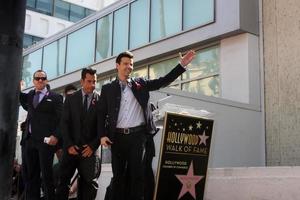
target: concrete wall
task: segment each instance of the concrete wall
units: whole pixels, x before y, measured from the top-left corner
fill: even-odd
[[[258,37],[252,34],[244,33],[246,34],[241,34],[221,40],[220,47],[220,66],[221,88],[221,96],[222,98],[239,102],[257,105],[260,105],[260,79],[259,64]]]
[[[265,82],[265,102],[266,124],[267,160],[267,165],[300,165],[300,91],[299,87],[300,73],[300,26],[299,22],[300,12],[300,0],[262,0],[263,17],[262,21],[263,25],[264,56]]]
[[[258,168],[242,168],[220,169],[210,169],[208,170],[206,187],[204,200],[209,200],[298,200],[300,195],[300,167],[260,167]]]

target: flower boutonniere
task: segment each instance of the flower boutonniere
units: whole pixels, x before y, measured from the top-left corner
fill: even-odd
[[[47,91],[44,96],[43,99],[45,99],[47,101],[51,102],[53,100],[49,98],[49,91]]]
[[[96,99],[94,97],[91,102],[92,105],[94,106],[96,103]]]
[[[136,89],[137,90],[138,90],[142,89],[142,85],[140,83],[136,82],[135,81]]]

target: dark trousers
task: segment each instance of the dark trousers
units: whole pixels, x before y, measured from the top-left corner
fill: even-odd
[[[54,153],[54,147],[44,143],[42,141],[38,141],[30,137],[26,140],[25,145],[25,155],[24,155],[26,163],[27,169],[26,193],[26,199],[35,200],[40,200],[40,189],[41,185],[40,180],[42,174],[43,190],[45,195],[45,200],[55,200],[53,179],[52,168]]]
[[[116,133],[114,142],[111,148],[112,154],[112,169],[113,173],[112,186],[112,200],[124,200],[124,184],[130,188],[129,194],[129,199],[134,200],[144,200],[144,161],[145,151],[146,135],[145,131],[140,131],[142,132],[138,132],[127,134],[129,135],[124,134]],[[127,169],[129,170],[129,180],[124,180]]]
[[[155,145],[153,139],[153,135],[147,135],[146,148],[145,146],[146,150],[144,161],[145,165],[144,171],[145,175],[144,190],[144,199],[147,200],[153,200],[155,184],[155,179],[153,171],[152,166],[153,157],[155,156]]]
[[[84,158],[78,155],[74,156],[69,154],[65,151],[64,151],[62,160],[60,164],[60,175],[59,184],[56,191],[56,196],[57,200],[68,200],[70,182],[75,172],[76,168],[77,168],[80,177],[78,191],[78,195],[77,200],[94,200],[97,194],[98,186],[97,180],[100,174],[101,168],[100,157],[95,154],[89,157]]]

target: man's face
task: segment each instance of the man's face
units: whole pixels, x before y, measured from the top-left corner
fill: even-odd
[[[41,91],[39,90],[43,90],[46,86],[47,82],[48,83],[46,75],[44,72],[36,72],[34,75],[33,82],[35,89]]]
[[[96,77],[96,73],[95,75],[92,75],[87,73],[85,77],[85,79],[81,79],[81,85],[83,89],[84,92],[88,94],[92,93],[95,89],[96,79],[97,81]]]
[[[121,79],[123,78],[128,79],[133,69],[133,59],[126,57],[122,57],[119,65],[117,62],[116,66],[118,71],[118,75]]]

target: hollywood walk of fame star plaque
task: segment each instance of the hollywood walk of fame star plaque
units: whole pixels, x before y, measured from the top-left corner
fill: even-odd
[[[203,200],[204,192],[210,148],[214,120],[204,118],[167,112],[165,116],[164,127],[161,143],[160,155],[157,172],[154,200]]]

